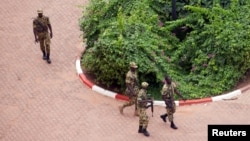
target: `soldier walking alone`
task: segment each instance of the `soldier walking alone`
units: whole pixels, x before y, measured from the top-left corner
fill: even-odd
[[[33,21],[33,31],[35,39],[35,43],[40,42],[40,48],[43,54],[43,60],[47,60],[47,63],[51,64],[50,55],[50,40],[53,36],[52,29],[50,22],[49,17],[44,16],[42,10],[37,10],[38,15]],[[50,31],[50,35],[48,31],[48,29]]]
[[[163,86],[162,91],[161,89],[162,98],[166,105],[166,114],[164,114],[160,116],[165,123],[166,121],[167,115],[168,117],[168,118],[171,124],[170,127],[174,129],[177,129],[176,125],[174,124],[173,117],[174,119],[173,114],[175,113],[176,109],[176,107],[174,99],[174,95],[175,93],[179,96],[184,100],[186,100],[180,93],[177,89],[176,85],[174,84],[176,83],[172,83],[171,77],[167,76],[165,78],[165,84]]]

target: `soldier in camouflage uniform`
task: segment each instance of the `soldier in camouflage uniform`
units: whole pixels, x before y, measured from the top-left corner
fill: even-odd
[[[129,97],[129,101],[125,103],[121,106],[119,106],[120,113],[123,114],[123,109],[126,107],[130,106],[135,105],[135,110],[134,115],[137,116],[138,116],[137,103],[136,104],[137,95],[139,91],[138,83],[138,79],[137,75],[136,70],[138,67],[135,62],[131,62],[130,65],[130,69],[127,73],[126,76],[126,80],[125,80],[127,88],[126,87],[125,94]]]
[[[47,63],[51,64],[50,55],[50,40],[53,36],[52,29],[50,22],[49,17],[44,16],[42,10],[37,10],[38,15],[33,21],[33,30],[35,39],[35,43],[40,42],[40,48],[43,54],[43,60],[47,60]],[[50,31],[50,35],[48,31],[48,29]]]
[[[178,129],[177,128],[173,121],[173,114],[175,113],[176,109],[176,107],[174,99],[174,95],[175,93],[179,96],[184,100],[186,100],[180,93],[177,89],[176,84],[171,82],[173,81],[171,79],[169,76],[166,76],[165,79],[165,83],[161,91],[163,101],[165,101],[166,107],[166,114],[164,114],[160,116],[165,123],[166,121],[167,115],[170,122],[171,122],[171,126],[170,127],[174,129]]]
[[[150,135],[147,130],[148,122],[149,122],[149,118],[147,114],[146,110],[148,107],[148,102],[150,102],[150,101],[147,96],[147,89],[149,84],[146,82],[142,82],[141,87],[142,87],[139,92],[138,95],[137,102],[139,113],[139,128],[138,133],[142,133],[146,136],[149,136]]]

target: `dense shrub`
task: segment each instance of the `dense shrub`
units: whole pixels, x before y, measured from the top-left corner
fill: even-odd
[[[138,70],[140,82],[145,81],[149,82],[150,86],[149,90],[155,97],[159,97],[163,78],[165,74],[172,76],[173,80],[177,82],[180,90],[187,98],[200,98],[220,94],[232,88],[250,67],[249,40],[250,36],[249,15],[249,3],[235,0],[231,1],[224,1],[212,2],[203,0],[199,0],[190,2],[182,0],[177,0],[175,9],[171,6],[171,2],[160,0],[90,0],[89,4],[84,10],[83,15],[80,19],[80,26],[87,46],[81,61],[84,68],[92,73],[96,76],[96,81],[107,86],[115,85],[120,87],[119,91],[123,91],[125,86],[124,81],[126,72],[129,70],[128,65],[130,61],[135,61],[139,66]],[[176,17],[172,16],[174,12]]]

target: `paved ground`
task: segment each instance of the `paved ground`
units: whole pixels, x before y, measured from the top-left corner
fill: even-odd
[[[124,102],[100,95],[92,91],[80,81],[75,69],[75,59],[83,47],[78,46],[81,39],[78,24],[78,19],[81,15],[81,10],[76,6],[86,4],[86,0],[50,0],[36,1],[32,0],[18,1],[1,0],[0,9],[0,48],[1,46],[0,54],[1,58],[0,63],[0,141],[83,141],[110,141],[147,140],[164,141],[168,140],[189,141],[207,141],[207,124],[250,124],[249,115],[250,117],[250,91],[247,91],[236,100],[215,102],[211,103],[179,107],[175,115],[175,121],[179,129],[174,131],[169,127],[169,123],[163,123],[158,116],[166,111],[163,107],[155,107],[154,117],[150,117],[150,123],[148,129],[151,134],[149,138],[137,133],[138,125],[138,117],[134,117],[132,107],[125,109],[125,115],[120,115],[118,111],[118,106]],[[36,17],[36,11],[39,7],[44,9],[44,14],[49,16],[51,21],[54,34],[51,47],[51,56],[52,64],[48,64],[41,59],[42,55],[39,49],[39,45],[34,43],[34,39],[32,31],[32,17]]]

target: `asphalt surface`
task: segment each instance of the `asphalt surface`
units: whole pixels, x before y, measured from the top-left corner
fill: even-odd
[[[148,129],[150,136],[149,138],[137,133],[138,127],[138,117],[133,117],[133,107],[129,107],[124,110],[124,116],[119,113],[118,106],[124,103],[124,101],[114,99],[99,94],[93,91],[81,82],[76,72],[75,63],[76,58],[82,50],[82,46],[78,46],[81,40],[78,22],[78,18],[82,15],[82,10],[76,6],[88,4],[86,0],[50,0],[36,1],[32,0],[18,1],[1,0],[0,9],[0,45],[1,49],[0,54],[0,76],[1,80],[0,87],[0,141],[83,141],[116,141],[147,140],[164,141],[168,140],[183,141],[207,141],[207,126],[210,124],[250,124],[250,91],[245,91],[234,100],[230,100],[199,104],[177,107],[174,120],[179,129],[175,130],[171,129],[169,122],[165,123],[158,117],[165,112],[164,106],[156,106],[153,118],[149,109],[148,114],[150,118]],[[32,28],[32,18],[37,15],[36,10],[42,7],[45,15],[50,17],[54,35],[51,46],[51,58],[52,64],[47,64],[42,58],[42,54],[39,48],[39,44],[35,44]]]

